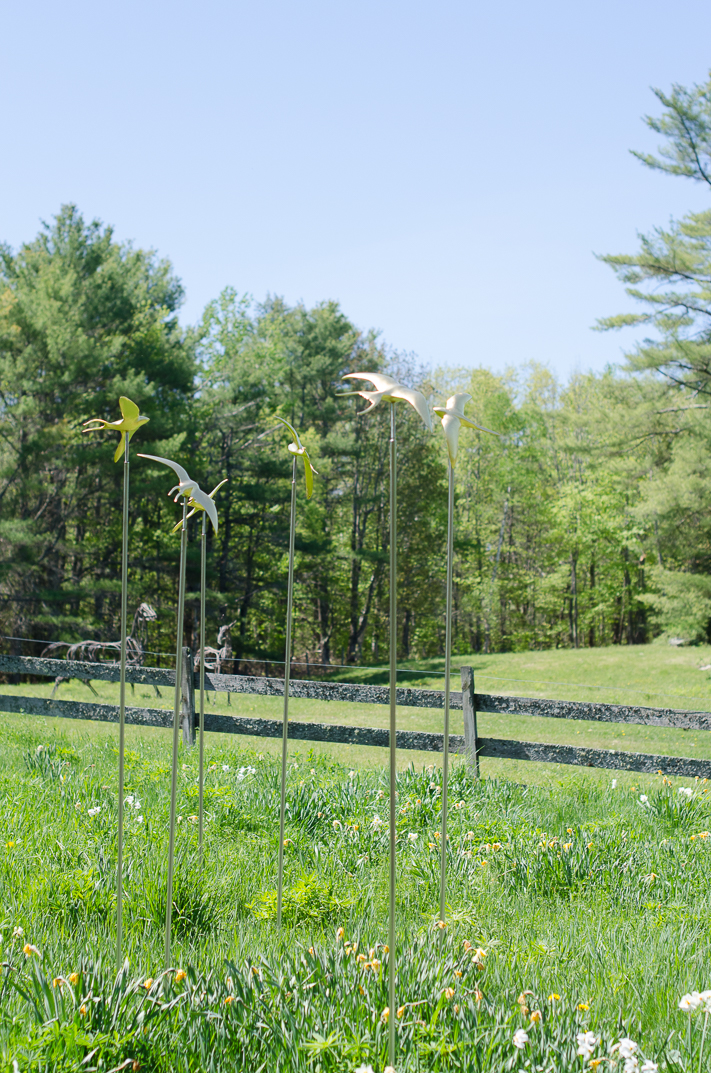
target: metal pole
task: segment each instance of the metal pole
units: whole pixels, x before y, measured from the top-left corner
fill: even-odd
[[[391,431],[389,449],[390,473],[390,634],[390,699],[389,768],[390,777],[389,796],[389,829],[390,851],[389,894],[389,922],[388,939],[389,953],[388,972],[389,994],[389,1064],[394,1067],[396,1042],[395,1035],[396,1009],[395,998],[396,950],[396,922],[395,918],[396,904],[396,747],[397,655],[397,493],[396,419],[395,404],[391,403]]]
[[[178,752],[181,717],[182,644],[184,619],[185,577],[185,566],[187,539],[186,517],[187,509],[187,499],[183,496],[183,512],[180,555],[176,651],[176,682],[175,686],[171,794],[166,918],[165,957],[165,968],[170,966],[173,880],[175,842]]]
[[[442,797],[441,858],[440,903],[440,920],[444,922],[446,918],[446,870],[447,848],[447,804],[449,753],[450,693],[452,618],[453,560],[454,500],[454,470],[450,460],[449,465],[447,557],[446,593],[445,681],[444,742]]]
[[[296,510],[296,456],[293,456],[290,523],[287,600],[286,637],[282,747],[280,811],[277,902],[277,927],[281,929],[282,915],[283,867],[283,860],[285,825],[285,805],[288,729],[288,715],[291,655],[294,554]]]
[[[205,623],[206,587],[206,528],[207,514],[203,510],[202,517],[201,556],[201,587],[200,610],[200,697],[199,720],[199,865],[201,871],[203,864],[203,836],[204,774],[204,708],[205,686],[205,637],[206,627]]]
[[[122,541],[121,604],[121,628],[119,722],[119,776],[118,799],[117,890],[116,964],[118,972],[122,964],[122,908],[123,886],[123,838],[124,816],[125,752],[125,702],[126,680],[127,618],[128,527],[129,493],[129,437],[126,433],[124,457],[123,506]]]

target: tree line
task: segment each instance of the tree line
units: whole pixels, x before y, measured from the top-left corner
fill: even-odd
[[[122,471],[105,436],[82,436],[82,422],[93,416],[116,417],[119,394],[131,396],[151,420],[133,439],[129,564],[130,606],[146,600],[158,610],[148,647],[168,652],[174,643],[178,540],[171,532],[178,510],[166,497],[169,479],[135,450],[174,457],[207,488],[228,477],[218,497],[220,530],[208,538],[208,643],[229,622],[236,661],[283,659],[291,461],[278,415],[298,427],[319,475],[313,500],[299,499],[296,551],[296,658],[322,663],[379,661],[386,655],[388,622],[387,408],[359,417],[362,401],[344,394],[344,373],[384,370],[421,389],[434,404],[459,389],[471,392],[470,414],[501,437],[463,429],[456,473],[455,652],[644,643],[661,634],[692,641],[711,639],[711,210],[689,215],[642,238],[636,254],[605,257],[640,310],[600,321],[602,331],[647,324],[650,334],[617,368],[560,382],[544,367],[530,366],[497,375],[486,369],[426,368],[355,326],[333,300],[308,308],[271,297],[260,304],[228,287],[206,307],[200,324],[184,329],[177,318],[184,292],[168,261],[115,239],[112,229],[68,206],[16,251],[0,246],[0,629],[7,649],[22,651],[20,639],[118,638]],[[402,659],[432,657],[443,653],[447,466],[444,436],[428,434],[418,418],[399,407],[399,646]],[[643,165],[711,185],[711,81],[702,85],[657,92],[662,116],[646,120],[663,140],[659,156],[641,156]],[[199,552],[195,520],[190,533],[185,630],[189,643],[197,646]]]

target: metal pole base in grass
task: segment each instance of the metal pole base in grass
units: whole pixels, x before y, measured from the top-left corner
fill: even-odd
[[[281,768],[279,837],[277,899],[277,927],[281,930],[282,920],[283,868],[285,827],[285,805],[288,733],[288,720],[292,627],[293,584],[296,506],[296,455],[294,455],[292,469],[288,574],[286,632],[282,745]]]
[[[203,819],[204,797],[204,709],[205,687],[205,636],[206,626],[205,622],[206,608],[206,529],[207,514],[203,511],[202,518],[201,551],[200,639],[200,690],[199,713],[199,826],[198,831],[199,853],[199,866],[201,872],[203,865]]]
[[[124,801],[125,767],[125,703],[126,681],[127,619],[127,576],[128,542],[129,480],[129,437],[124,435],[123,523],[122,538],[121,606],[120,692],[119,717],[119,771],[118,804],[117,873],[116,961],[117,971],[122,968],[122,924]]]
[[[396,1046],[396,884],[396,707],[397,697],[397,492],[396,417],[394,404],[390,405],[390,441],[389,446],[390,478],[390,599],[389,603],[390,627],[389,675],[390,679],[389,783],[389,831],[390,853],[389,876],[389,921],[388,936],[389,958],[388,965],[389,1009],[389,1064],[394,1067]]]
[[[441,846],[440,909],[440,922],[446,922],[446,881],[447,835],[448,785],[449,751],[450,698],[452,607],[453,571],[454,490],[454,470],[450,460],[448,470],[448,521],[447,544],[446,605],[445,672],[444,744],[443,761]]]
[[[172,757],[170,819],[167,888],[165,947],[165,968],[170,967],[174,861],[175,846],[178,753],[181,716],[182,642],[183,638],[185,585],[185,567],[187,540],[186,516],[187,512],[187,500],[183,497],[183,515],[181,536],[177,625],[176,662]]]

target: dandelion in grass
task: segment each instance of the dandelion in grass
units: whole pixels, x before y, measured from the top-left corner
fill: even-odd
[[[528,1033],[522,1028],[519,1028],[514,1034],[512,1040],[512,1045],[521,1051],[529,1041]]]
[[[80,978],[80,973],[74,972],[69,975],[69,981],[72,986],[76,986],[79,982]]]
[[[578,1049],[576,1053],[586,1059],[591,1056],[598,1042],[596,1037],[593,1032],[589,1031],[584,1033],[578,1033],[577,1038]]]
[[[560,1001],[561,997],[559,993],[551,993],[548,997],[548,1001],[552,1003]]]
[[[144,989],[148,991],[150,990],[154,982],[153,978],[148,978],[144,981],[143,985]]]
[[[589,1004],[582,1002],[581,1002],[577,1004],[577,1009],[582,1012],[587,1012],[590,1008]]]
[[[183,982],[186,978],[186,972],[182,969],[175,972],[175,983],[179,983]]]

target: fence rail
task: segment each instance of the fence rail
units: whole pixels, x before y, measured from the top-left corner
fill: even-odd
[[[473,670],[461,668],[462,690],[450,692],[451,708],[463,710],[464,735],[450,735],[450,751],[466,754],[477,775],[479,757],[503,758],[601,768],[711,778],[711,761],[665,755],[645,754],[477,736],[477,713],[635,724],[701,730],[711,730],[711,713],[503,696],[475,692]],[[120,672],[117,664],[0,655],[0,674],[18,674],[118,682]],[[119,706],[0,694],[0,711],[66,718],[117,722]],[[382,747],[390,745],[388,729],[291,720],[288,737],[295,740]],[[290,696],[298,698],[366,704],[389,704],[388,686],[291,680]],[[205,712],[206,731],[264,737],[281,737],[282,721]],[[222,692],[283,697],[284,679],[205,673],[206,689]],[[183,737],[187,744],[193,742],[196,723],[194,690],[199,684],[199,673],[190,673],[191,653],[185,648],[181,688]],[[444,708],[444,691],[403,687],[397,690],[397,702],[400,706],[439,709]],[[433,732],[397,731],[397,748],[443,752],[445,735]],[[174,670],[140,666],[126,670],[128,683],[169,687],[175,687]],[[126,706],[126,723],[167,728],[172,725],[171,710]]]

